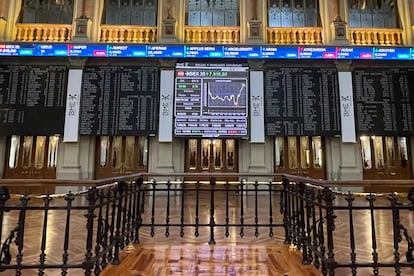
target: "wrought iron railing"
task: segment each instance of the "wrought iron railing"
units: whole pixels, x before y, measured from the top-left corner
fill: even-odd
[[[153,238],[158,230],[163,231],[166,237],[170,236],[170,231],[174,228],[178,229],[179,236],[192,235],[200,241],[216,244],[216,238],[222,239],[229,238],[233,234],[237,232],[240,237],[251,234],[257,237],[264,232],[271,239],[274,235],[274,230],[278,228],[283,229],[284,227],[280,210],[280,196],[282,192],[280,183],[270,180],[249,182],[244,180],[240,181],[218,181],[213,177],[208,181],[151,181],[148,186],[141,190],[151,202],[142,205],[139,215],[141,233],[148,233]],[[217,237],[217,233],[221,233],[223,236]],[[200,234],[204,230],[205,235]]]
[[[9,195],[6,187],[0,188],[0,271],[14,271],[19,276],[25,269],[34,274],[42,275],[47,271],[57,271],[64,275],[73,270],[76,274],[97,275],[109,264],[120,264],[120,252],[129,244],[161,235],[167,239],[180,236],[211,244],[224,241],[234,235],[242,238],[249,235],[278,239],[301,250],[304,264],[314,264],[325,276],[343,272],[347,275],[358,275],[387,273],[394,272],[396,276],[414,272],[414,244],[411,237],[414,230],[414,190],[410,190],[406,201],[394,192],[388,195],[359,193],[341,193],[335,187],[363,185],[362,181],[357,183],[321,181],[285,174],[282,183],[273,181],[274,175],[250,176],[231,174],[228,181],[217,181],[213,174],[208,181],[188,181],[190,176],[193,180],[196,175],[172,175],[154,176],[137,174],[98,181],[65,182],[60,180],[59,185],[81,185],[91,187],[84,191],[62,195],[22,196]],[[260,178],[268,181],[248,181],[244,179]],[[382,229],[386,222],[393,229]],[[0,180],[0,185],[11,181]]]
[[[322,271],[323,275],[335,275],[338,271],[340,275],[391,275],[394,269],[394,275],[412,275],[414,271],[414,243],[411,237],[414,232],[414,227],[412,223],[414,207],[414,189],[409,190],[406,200],[396,193],[385,194],[340,192],[330,186],[338,184],[325,185],[325,182],[314,181],[304,178],[291,176],[283,178],[283,196],[281,206],[283,206],[284,222],[287,233],[286,243],[295,245],[301,250],[304,264],[313,264]],[[384,225],[391,225],[392,229],[384,228]],[[389,270],[383,272],[384,268]]]
[[[44,275],[46,271],[59,269],[64,276],[70,271],[76,274],[97,275],[109,263],[116,264],[120,262],[119,253],[128,243],[136,241],[138,225],[137,217],[139,188],[144,180],[137,175],[110,179],[99,181],[84,181],[77,184],[93,186],[82,192],[60,195],[53,195],[33,196],[29,195],[11,196],[5,187],[0,187],[0,232],[1,236],[0,261],[0,271],[13,270],[20,276],[23,270],[29,270],[31,275],[35,274]],[[74,186],[74,181],[66,183]]]

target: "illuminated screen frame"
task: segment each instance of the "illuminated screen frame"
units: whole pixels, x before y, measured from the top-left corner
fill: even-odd
[[[249,67],[244,64],[214,63],[177,63],[175,69],[174,94],[174,136],[181,137],[220,138],[220,137],[231,138],[248,138],[249,134],[249,126],[248,122],[249,108]]]

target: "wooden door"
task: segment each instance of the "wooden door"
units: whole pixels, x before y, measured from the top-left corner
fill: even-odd
[[[148,168],[148,141],[147,137],[141,136],[102,136],[97,137],[96,158],[95,178],[99,179],[141,172],[147,172]]]
[[[275,137],[274,144],[274,155],[275,173],[286,173],[309,177],[317,179],[326,179],[325,159],[324,148],[324,141],[322,137],[318,136],[311,137],[307,136],[295,137],[294,135],[289,137]]]
[[[21,136],[13,135],[7,139],[7,153],[4,174],[4,178],[9,179],[56,179],[56,169],[58,153],[59,137],[58,135],[52,136]],[[28,193],[54,193],[55,185],[42,186],[36,186],[21,188],[13,188],[11,192]]]
[[[361,152],[363,164],[363,175],[364,179],[412,179],[412,174],[409,145],[407,137],[374,136],[360,136],[361,146]]]
[[[233,139],[188,139],[186,142],[185,172],[204,173],[233,173],[238,172],[238,147],[237,140]]]

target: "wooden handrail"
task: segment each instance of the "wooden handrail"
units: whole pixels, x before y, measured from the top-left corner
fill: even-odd
[[[119,176],[108,178],[96,180],[75,180],[53,179],[0,179],[0,186],[8,186],[27,185],[52,184],[58,186],[98,186],[103,185],[110,184],[123,181],[131,181],[136,179],[144,175],[140,173],[135,173],[137,174],[132,174],[123,176]]]
[[[217,178],[225,180],[244,179],[265,179],[271,181],[278,178],[286,177],[289,181],[296,182],[301,182],[326,187],[369,187],[373,188],[378,187],[385,187],[396,186],[406,188],[414,187],[414,179],[406,180],[345,180],[341,181],[314,179],[297,175],[285,174],[270,174],[248,173],[192,173],[137,173],[126,175],[97,180],[73,180],[51,179],[0,179],[0,186],[36,185],[43,184],[52,184],[58,186],[99,186],[124,181],[124,182],[136,180],[137,178],[142,177],[146,179],[161,179],[178,180],[182,181],[187,178],[193,179],[202,178]]]

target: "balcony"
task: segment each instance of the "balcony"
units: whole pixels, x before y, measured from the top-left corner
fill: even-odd
[[[25,42],[63,42],[70,41],[72,36],[72,25],[64,24],[44,24],[22,23],[17,23],[16,26],[17,31],[15,40]]]
[[[101,25],[100,42],[121,43],[155,43],[157,40],[157,26],[149,26],[127,25]]]
[[[223,26],[185,26],[185,43],[205,43],[228,44],[235,44],[240,43],[240,26],[235,27]]]
[[[364,45],[387,46],[398,46],[403,45],[402,34],[403,31],[400,29],[385,29],[363,28],[349,28],[348,35],[349,41],[351,45]]]
[[[322,44],[322,28],[318,27],[312,27],[278,28],[273,28],[268,27],[267,30],[267,43],[272,44],[293,44],[318,45]]]

